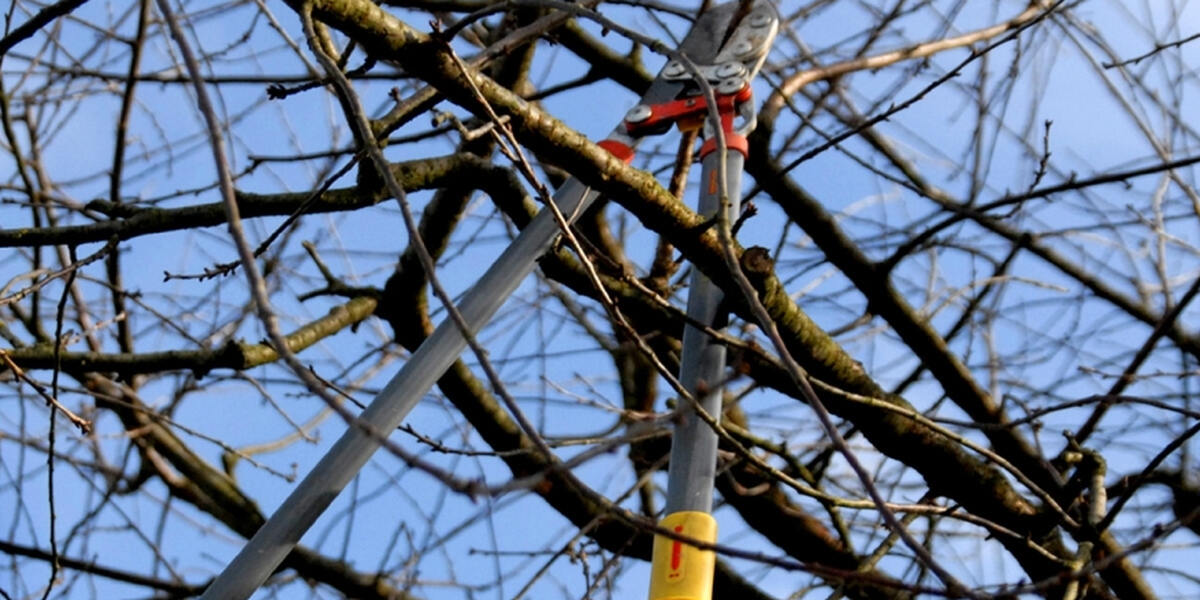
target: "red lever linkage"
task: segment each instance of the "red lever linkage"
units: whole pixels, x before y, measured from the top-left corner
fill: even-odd
[[[683,131],[693,130],[702,126],[708,110],[707,100],[702,95],[685,98],[648,106],[650,112],[649,116],[636,122],[626,120],[625,127],[628,134],[633,137],[640,137],[649,133],[661,131],[664,126],[675,124]],[[744,155],[748,155],[748,144],[745,137],[733,130],[733,123],[737,105],[750,100],[752,96],[752,88],[748,84],[733,94],[716,94],[717,107],[725,136],[727,148],[740,152]],[[709,137],[702,146],[700,152],[701,158],[717,149],[715,137]]]

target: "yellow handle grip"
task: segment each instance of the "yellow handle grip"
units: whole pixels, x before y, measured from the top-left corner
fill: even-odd
[[[711,600],[715,555],[711,550],[703,550],[685,542],[656,534],[653,544],[652,567],[649,600]],[[717,523],[709,513],[691,511],[671,513],[660,522],[660,527],[670,530],[681,536],[709,543],[715,543],[717,536]]]

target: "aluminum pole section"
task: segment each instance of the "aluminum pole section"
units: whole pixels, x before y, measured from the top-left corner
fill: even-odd
[[[710,513],[712,505],[718,436],[693,410],[684,409],[675,431],[671,448],[665,514],[689,511]],[[721,390],[719,385],[724,378],[726,349],[701,330],[688,323],[683,333],[680,375],[680,382],[696,399],[706,413],[719,420],[721,412]],[[690,318],[713,327],[725,316],[718,314],[724,293],[701,271],[693,267],[689,287],[687,313]],[[698,210],[703,216],[712,217],[720,208],[721,196],[717,182],[717,171],[720,167],[722,152],[714,151],[705,156],[702,162],[701,189]],[[728,150],[725,161],[727,192],[730,204],[728,218],[733,221],[740,212],[741,179],[744,161],[742,154]]]
[[[380,436],[386,436],[399,425],[414,406],[455,361],[466,346],[466,339],[453,321],[447,317],[417,350],[357,419],[201,596],[201,600],[234,600],[248,598],[277,568],[305,533],[380,446]],[[551,210],[544,208],[500,256],[466,295],[458,308],[473,335],[483,326],[533,269],[538,258],[547,251],[560,230]],[[582,212],[598,194],[577,180],[572,178],[554,195],[554,202],[569,220]]]
[[[698,416],[693,406],[682,407],[671,447],[665,515],[658,525],[678,535],[712,544],[717,540],[717,522],[711,514],[718,438],[712,427]],[[711,600],[715,565],[715,553],[663,535],[654,535],[649,600]],[[725,372],[726,349],[690,323],[684,330],[680,375],[681,382],[707,414],[719,420],[722,401],[721,385]],[[723,325],[722,291],[698,269],[693,269],[688,296],[688,315],[697,322],[720,329]],[[722,161],[721,152],[710,152],[702,158],[701,196],[698,209],[702,215],[713,216],[722,204],[717,175]],[[725,160],[727,193],[730,203],[728,216],[733,219],[739,210],[741,176],[744,158],[739,152],[727,151]]]

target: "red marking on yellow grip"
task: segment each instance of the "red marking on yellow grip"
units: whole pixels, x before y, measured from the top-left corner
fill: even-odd
[[[686,539],[678,539],[656,534],[654,541],[650,593],[649,600],[711,600],[715,554],[710,550],[702,549],[688,543],[687,539],[710,544],[716,542],[716,523],[712,516],[703,512],[686,511],[670,514],[660,522],[660,526]]]
[[[672,544],[671,559],[671,569],[673,572],[678,571],[680,565],[682,550],[682,543],[677,540],[673,540]],[[683,533],[683,526],[676,526],[673,530],[677,533]]]

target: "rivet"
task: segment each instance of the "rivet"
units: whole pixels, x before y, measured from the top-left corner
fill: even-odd
[[[773,20],[772,16],[765,12],[754,12],[749,19],[749,26],[756,28],[762,28],[767,27],[771,24]]]

